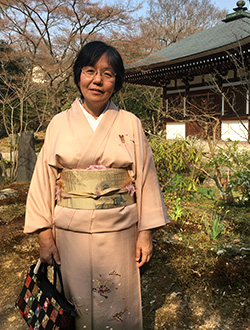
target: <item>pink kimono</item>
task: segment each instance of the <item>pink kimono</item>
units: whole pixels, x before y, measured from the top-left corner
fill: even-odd
[[[76,329],[115,329],[138,330],[142,329],[141,299],[139,270],[136,265],[135,256],[135,245],[138,231],[156,228],[165,225],[169,220],[158,182],[151,150],[145,136],[139,119],[131,113],[117,108],[112,102],[94,133],[82,111],[77,98],[70,109],[59,114],[54,117],[48,127],[44,145],[39,155],[31,183],[27,201],[25,228],[25,233],[31,233],[43,228],[55,228],[55,238],[61,260],[61,267],[66,295],[76,306],[78,313]],[[135,183],[136,195],[136,204],[107,209],[88,210],[84,209],[73,209],[56,205],[55,194],[55,186],[61,169],[84,169],[94,164],[101,165],[112,168],[122,168],[128,170],[130,176]]]

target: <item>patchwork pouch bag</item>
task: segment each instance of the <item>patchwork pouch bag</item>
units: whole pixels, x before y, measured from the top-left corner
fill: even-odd
[[[75,322],[76,312],[74,306],[66,298],[64,294],[61,272],[59,267],[53,259],[54,278],[53,283],[48,279],[47,265],[43,263],[39,259],[37,263],[31,266],[22,290],[15,304],[23,318],[24,318],[30,329],[42,329],[51,330],[62,329],[75,330]],[[61,287],[61,293],[56,288],[56,280],[58,276]]]

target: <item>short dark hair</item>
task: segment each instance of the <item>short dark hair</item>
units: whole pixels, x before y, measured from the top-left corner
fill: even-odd
[[[113,47],[103,42],[99,41],[94,41],[88,43],[82,47],[75,61],[73,69],[74,75],[74,82],[80,91],[79,84],[80,80],[81,70],[84,66],[93,66],[96,64],[103,54],[106,54],[109,62],[111,66],[116,74],[115,87],[115,92],[119,91],[122,87],[124,79],[125,72],[122,58],[118,51]]]

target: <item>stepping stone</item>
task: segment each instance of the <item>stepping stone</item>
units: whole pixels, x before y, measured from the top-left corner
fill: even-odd
[[[18,195],[17,191],[13,189],[9,188],[5,188],[7,189],[0,190],[0,200],[2,200],[6,198],[15,197],[19,196]]]

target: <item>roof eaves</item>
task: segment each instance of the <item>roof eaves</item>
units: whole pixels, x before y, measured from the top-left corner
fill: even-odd
[[[194,54],[193,55],[180,57],[176,59],[170,60],[160,57],[158,58],[163,61],[159,61],[156,63],[147,64],[145,61],[142,66],[134,66],[130,67],[129,65],[126,65],[125,68],[126,73],[135,72],[137,71],[144,72],[150,71],[157,68],[165,66],[174,65],[181,62],[185,61],[189,61],[196,60],[196,59],[214,55],[223,52],[227,52],[237,48],[246,45],[248,42],[250,45],[250,36],[243,39],[239,41],[235,42],[234,42],[225,46],[220,47],[207,51]],[[138,62],[138,65],[141,60],[136,62],[137,64]],[[156,55],[154,59],[157,59]]]

